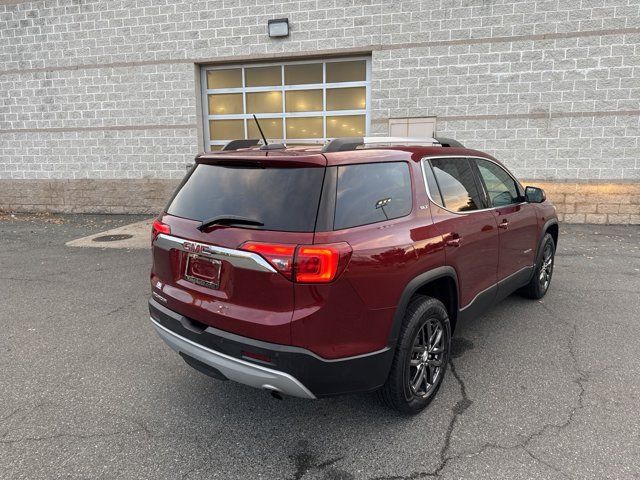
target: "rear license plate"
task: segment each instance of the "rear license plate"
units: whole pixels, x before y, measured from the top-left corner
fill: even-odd
[[[221,265],[222,265],[221,261],[211,258],[195,254],[188,254],[184,277],[188,281],[203,286],[214,289],[218,288],[220,283]]]

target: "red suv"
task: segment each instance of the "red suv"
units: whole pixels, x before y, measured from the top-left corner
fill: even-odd
[[[348,138],[335,140],[322,147],[255,146],[257,141],[233,141],[220,152],[200,154],[164,211],[153,224],[152,296],[149,302],[151,320],[160,337],[192,367],[215,378],[231,380],[270,391],[277,397],[288,395],[312,399],[332,395],[379,390],[386,404],[412,414],[423,409],[437,393],[447,367],[451,335],[457,323],[480,316],[488,307],[517,290],[532,298],[542,298],[549,287],[558,237],[557,213],[540,188],[522,186],[501,163],[488,154],[467,149],[452,139],[413,140]]]

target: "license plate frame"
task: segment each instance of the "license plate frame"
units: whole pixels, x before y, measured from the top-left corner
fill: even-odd
[[[184,279],[194,284],[213,289],[218,289],[220,285],[220,280],[222,268],[222,263],[220,260],[203,255],[193,253],[189,253],[187,256],[184,274]],[[217,269],[217,274],[215,278],[201,277],[192,274],[193,271],[190,272],[190,268],[191,262],[196,261],[201,262],[206,262],[216,267]]]

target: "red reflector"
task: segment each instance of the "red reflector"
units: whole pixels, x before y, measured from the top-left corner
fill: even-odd
[[[156,238],[160,233],[169,234],[171,233],[171,229],[169,225],[162,223],[159,219],[155,219],[152,225],[152,241],[156,239]]]
[[[287,278],[291,279],[292,275],[293,261],[293,257],[295,250],[295,245],[283,244],[274,244],[248,241],[241,245],[241,249],[257,253],[267,260],[273,267]]]
[[[242,351],[241,354],[242,356],[261,361],[263,362],[272,363],[272,361],[270,357],[269,356],[253,352],[246,351]]]

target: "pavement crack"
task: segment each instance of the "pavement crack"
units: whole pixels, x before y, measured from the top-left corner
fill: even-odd
[[[135,298],[115,308],[104,314],[107,317],[120,312],[127,309],[140,302],[140,298]]]
[[[438,478],[439,476],[435,474],[428,472],[415,472],[405,475],[394,475],[388,476],[374,477],[370,480],[414,480],[422,478]]]
[[[572,364],[575,375],[572,381],[578,388],[578,394],[576,403],[572,408],[565,422],[558,424],[548,424],[537,434],[532,435],[527,441],[530,441],[537,436],[543,435],[547,429],[555,428],[559,430],[566,428],[573,422],[577,413],[584,408],[584,398],[586,394],[586,389],[585,385],[590,379],[589,372],[584,370],[580,366],[576,349],[576,339],[578,335],[578,324],[561,320],[559,321],[571,328],[571,332],[567,341],[568,351]],[[555,320],[562,318],[547,305],[543,302],[539,302],[543,309]]]
[[[523,451],[530,457],[534,460],[544,465],[550,469],[564,478],[570,479],[570,477],[561,470],[550,463],[544,460],[533,454],[530,450],[523,446]]]
[[[589,380],[589,374],[580,368],[575,345],[575,341],[577,337],[577,324],[563,322],[572,329],[568,339],[568,349],[575,374],[573,381],[578,387],[578,394],[576,402],[572,407],[564,421],[560,423],[545,423],[540,428],[521,438],[521,440],[511,445],[503,445],[493,442],[484,443],[479,448],[472,451],[467,451],[447,458],[446,453],[450,447],[451,432],[459,414],[454,415],[450,423],[445,442],[441,451],[441,464],[433,473],[439,475],[448,464],[465,457],[478,456],[490,449],[506,451],[521,449],[530,457],[565,478],[571,478],[557,467],[536,455],[530,449],[530,445],[535,439],[543,436],[552,430],[559,431],[571,425],[579,411],[584,408],[584,397],[586,393],[585,383]],[[452,373],[460,384],[463,397],[455,406],[462,405],[466,397],[466,389],[452,362]],[[542,302],[539,303],[546,312],[556,320],[560,318],[555,312]],[[454,414],[456,409],[454,406]]]
[[[405,475],[393,476],[374,477],[370,480],[411,480],[423,478],[441,478],[442,472],[445,469],[449,462],[459,457],[457,456],[448,456],[451,445],[451,441],[453,432],[458,419],[474,402],[468,396],[466,385],[464,381],[458,372],[452,359],[449,362],[451,373],[459,385],[461,397],[452,408],[452,416],[449,422],[443,443],[439,453],[439,462],[435,469],[428,471],[421,471],[409,473]]]
[[[344,458],[343,456],[341,457],[336,457],[328,460],[317,465],[316,469],[322,470],[330,466],[331,466]]]
[[[4,423],[8,421],[16,415],[23,409],[21,408],[16,408],[10,413],[1,419],[0,418],[0,423],[4,424]],[[10,429],[6,429],[0,436],[0,440],[6,438],[10,432]]]
[[[471,405],[473,402],[469,399],[466,387],[464,381],[456,369],[454,362],[450,359],[449,363],[451,372],[459,385],[462,398],[456,402],[452,410],[453,414],[448,426],[444,442],[439,453],[440,462],[436,469],[431,472],[429,476],[440,477],[442,472],[450,460],[456,458],[447,456],[451,446],[451,440],[454,429],[458,419]]]
[[[17,408],[15,409],[7,415],[1,418],[0,421],[0,422],[4,422],[10,419],[18,413],[21,409],[22,408]]]
[[[0,444],[17,444],[25,442],[33,442],[53,440],[63,438],[84,439],[107,438],[121,435],[125,435],[139,433],[148,433],[143,429],[134,429],[132,430],[120,431],[107,433],[93,434],[65,433],[47,436],[35,437],[24,437],[16,439],[1,439]]]

